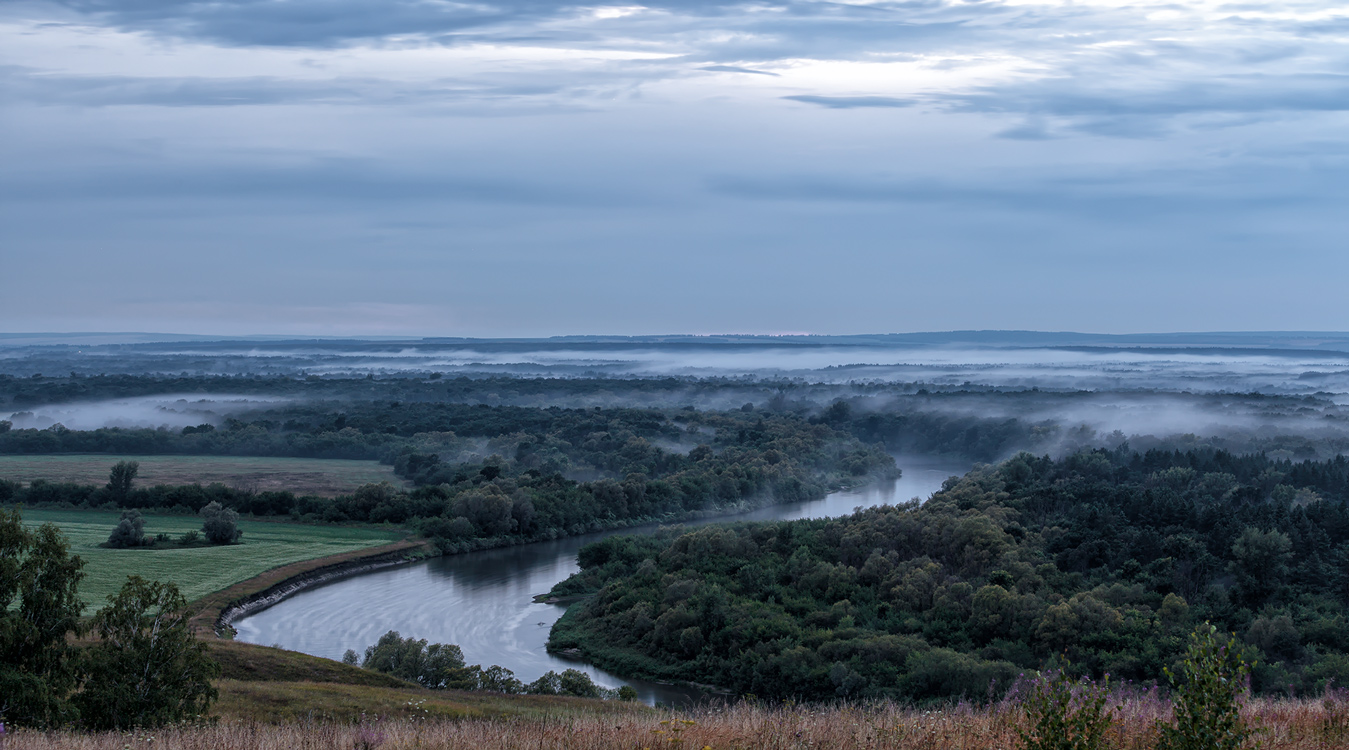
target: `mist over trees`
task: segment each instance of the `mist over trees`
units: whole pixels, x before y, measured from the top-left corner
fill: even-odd
[[[351,522],[412,524],[445,551],[462,551],[480,546],[544,539],[716,511],[822,497],[829,491],[896,474],[894,459],[881,450],[829,425],[795,416],[737,410],[724,413],[622,409],[571,410],[454,405],[414,417],[436,427],[452,423],[477,435],[470,439],[451,432],[415,432],[390,459],[396,471],[417,485],[410,493],[387,485],[368,485],[339,498],[298,497],[288,492],[247,492],[218,485],[152,486],[115,494],[105,488],[41,482],[24,486],[0,480],[0,502],[166,510],[204,515],[203,533],[214,543],[228,543],[238,513],[334,523]],[[354,440],[362,433],[343,427]]]

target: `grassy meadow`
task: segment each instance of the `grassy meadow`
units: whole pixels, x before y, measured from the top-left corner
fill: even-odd
[[[120,460],[137,461],[140,465],[135,485],[143,487],[164,484],[170,485],[217,482],[236,488],[257,491],[289,490],[298,495],[308,494],[330,496],[351,492],[363,484],[387,481],[399,487],[407,485],[389,466],[366,460],[170,455],[59,454],[55,455],[0,455],[0,479],[29,483],[37,479],[84,484],[103,484],[107,482],[111,466]]]
[[[541,698],[533,703],[499,696],[475,696],[445,691],[434,711],[414,708],[421,697],[382,717],[367,715],[364,722],[305,720],[273,725],[254,717],[223,714],[216,726],[170,728],[149,732],[91,734],[18,732],[6,750],[122,750],[127,747],[152,747],[162,750],[197,750],[235,748],[254,750],[361,748],[449,750],[609,750],[709,748],[718,750],[1011,750],[1020,746],[1016,733],[1020,712],[1010,705],[978,710],[963,706],[938,710],[923,710],[892,704],[869,706],[769,706],[748,704],[688,711],[657,711],[630,704],[601,705],[577,699]],[[1258,745],[1265,750],[1342,750],[1349,746],[1349,702],[1340,697],[1326,700],[1256,700],[1247,705],[1244,713],[1263,727]],[[1113,750],[1152,750],[1157,740],[1156,721],[1169,719],[1169,709],[1163,701],[1121,704],[1116,726],[1108,731],[1105,744]],[[314,687],[331,692],[330,699],[339,704],[344,700],[342,686]],[[222,709],[230,705],[235,685],[222,685]],[[254,684],[250,687],[267,693],[267,686]]]
[[[402,533],[370,529],[241,520],[239,526],[243,533],[241,544],[173,549],[109,549],[100,547],[118,521],[118,511],[27,509],[22,510],[24,525],[35,526],[50,522],[56,524],[71,542],[72,552],[85,559],[85,577],[78,588],[89,614],[105,603],[107,596],[118,591],[128,575],[175,583],[190,601],[285,564],[380,546],[401,539]],[[177,537],[190,529],[200,529],[201,521],[197,516],[147,515],[145,526],[147,537],[161,532]]]

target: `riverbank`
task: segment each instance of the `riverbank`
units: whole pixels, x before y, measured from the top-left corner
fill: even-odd
[[[346,577],[442,555],[463,554],[545,542],[592,534],[714,520],[723,518],[730,519],[780,504],[769,495],[716,508],[663,516],[659,518],[596,523],[583,534],[558,537],[497,537],[474,539],[464,543],[464,549],[439,550],[426,540],[406,540],[357,553],[347,553],[304,561],[281,567],[209,595],[196,602],[203,609],[192,621],[200,633],[209,621],[211,632],[232,637],[232,622],[268,608],[305,589]],[[855,484],[847,484],[825,496],[852,491],[883,481],[894,481],[902,475],[896,470],[879,475],[866,476]],[[555,598],[546,603],[569,603],[572,599],[560,600]]]
[[[705,691],[621,677],[565,654],[549,654],[546,645],[550,628],[566,604],[544,602],[556,584],[577,570],[577,552],[586,545],[612,535],[648,533],[660,527],[653,524],[538,542],[435,557],[410,565],[390,567],[299,591],[272,607],[235,621],[238,641],[264,645],[277,644],[292,650],[339,660],[347,649],[363,650],[390,629],[434,642],[459,644],[468,663],[503,666],[528,682],[549,671],[583,670],[599,685],[613,689],[626,684],[637,689],[641,702],[684,705],[718,697]],[[772,504],[750,510],[680,521],[688,526],[731,521],[768,521],[850,514],[854,508],[926,498],[949,477],[967,472],[969,465],[939,457],[897,456],[903,474],[895,481],[876,481],[860,489],[836,492],[815,500]],[[354,616],[351,602],[360,602],[359,614]]]

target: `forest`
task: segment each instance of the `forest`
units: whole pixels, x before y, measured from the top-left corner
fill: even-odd
[[[553,626],[549,649],[578,652],[605,669],[649,678],[709,682],[740,693],[782,699],[890,698],[918,701],[997,698],[1021,673],[1068,660],[1095,675],[1139,683],[1157,682],[1181,655],[1186,634],[1202,621],[1241,634],[1257,692],[1313,694],[1349,680],[1349,459],[1294,463],[1216,451],[1140,453],[1123,448],[1082,452],[1057,460],[1025,454],[951,480],[926,503],[869,508],[837,519],[742,524],[607,539],[582,548],[581,571],[553,589],[556,596],[590,595]]]
[[[337,415],[314,407],[308,423],[293,421],[274,430],[257,422],[231,421],[223,429],[186,427],[182,431],[105,429],[93,431],[11,430],[0,441],[19,432],[47,437],[70,450],[97,452],[101,446],[142,435],[169,445],[197,447],[183,452],[222,452],[245,445],[262,454],[286,445],[347,445],[349,455],[379,449],[398,472],[418,485],[409,493],[387,484],[365,486],[351,494],[329,499],[285,491],[250,492],[219,485],[122,487],[0,480],[0,503],[19,503],[34,507],[108,507],[195,513],[212,501],[254,516],[285,516],[299,521],[411,524],[447,551],[543,539],[777,502],[818,498],[830,491],[897,474],[893,458],[881,449],[817,421],[740,409],[721,413],[635,409],[571,409],[433,404],[404,409],[397,403],[357,404]]]
[[[248,455],[392,460],[400,451],[422,451],[445,430],[464,438],[503,435],[502,429],[537,427],[598,406],[607,419],[623,413],[733,412],[748,404],[755,412],[821,422],[894,453],[938,454],[985,462],[1003,460],[1022,450],[1059,456],[1087,448],[1115,448],[1127,440],[1136,450],[1210,448],[1299,459],[1330,458],[1349,449],[1349,410],[1328,394],[1281,395],[1264,393],[1184,392],[1131,388],[1118,391],[1060,390],[921,383],[811,383],[798,380],[711,377],[611,378],[445,377],[438,373],[404,373],[378,376],[140,375],[0,376],[0,453],[111,452],[142,454]],[[59,412],[115,403],[118,415],[136,411],[126,400],[159,399],[141,408],[138,420],[80,425],[61,424]],[[225,403],[231,397],[260,399],[244,405]],[[510,408],[528,409],[529,418]]]

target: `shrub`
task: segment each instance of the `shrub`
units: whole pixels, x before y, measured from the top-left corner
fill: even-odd
[[[224,507],[218,502],[213,501],[201,509],[200,515],[204,518],[202,530],[207,540],[214,544],[228,544],[236,542],[242,536],[242,532],[237,528],[238,515],[236,511]]]
[[[107,541],[107,546],[115,548],[125,548],[145,545],[144,522],[138,510],[127,510],[122,513],[117,526],[112,531]]]
[[[194,529],[184,532],[180,538],[180,543],[185,545],[197,542],[201,537],[200,532]]]
[[[1086,677],[1075,680],[1069,678],[1067,671],[1071,666],[1067,661],[1062,669],[1037,674],[1030,686],[1030,695],[1023,700],[1024,724],[1016,729],[1024,750],[1106,750],[1105,734],[1114,721],[1114,711],[1106,708],[1108,693],[1108,681],[1098,684]]]
[[[1253,739],[1254,729],[1240,715],[1240,697],[1245,691],[1251,668],[1241,656],[1235,636],[1224,641],[1219,635],[1216,627],[1206,622],[1191,634],[1187,652],[1180,666],[1180,678],[1169,669],[1164,670],[1174,689],[1175,726],[1161,725],[1159,750],[1238,750]]]

